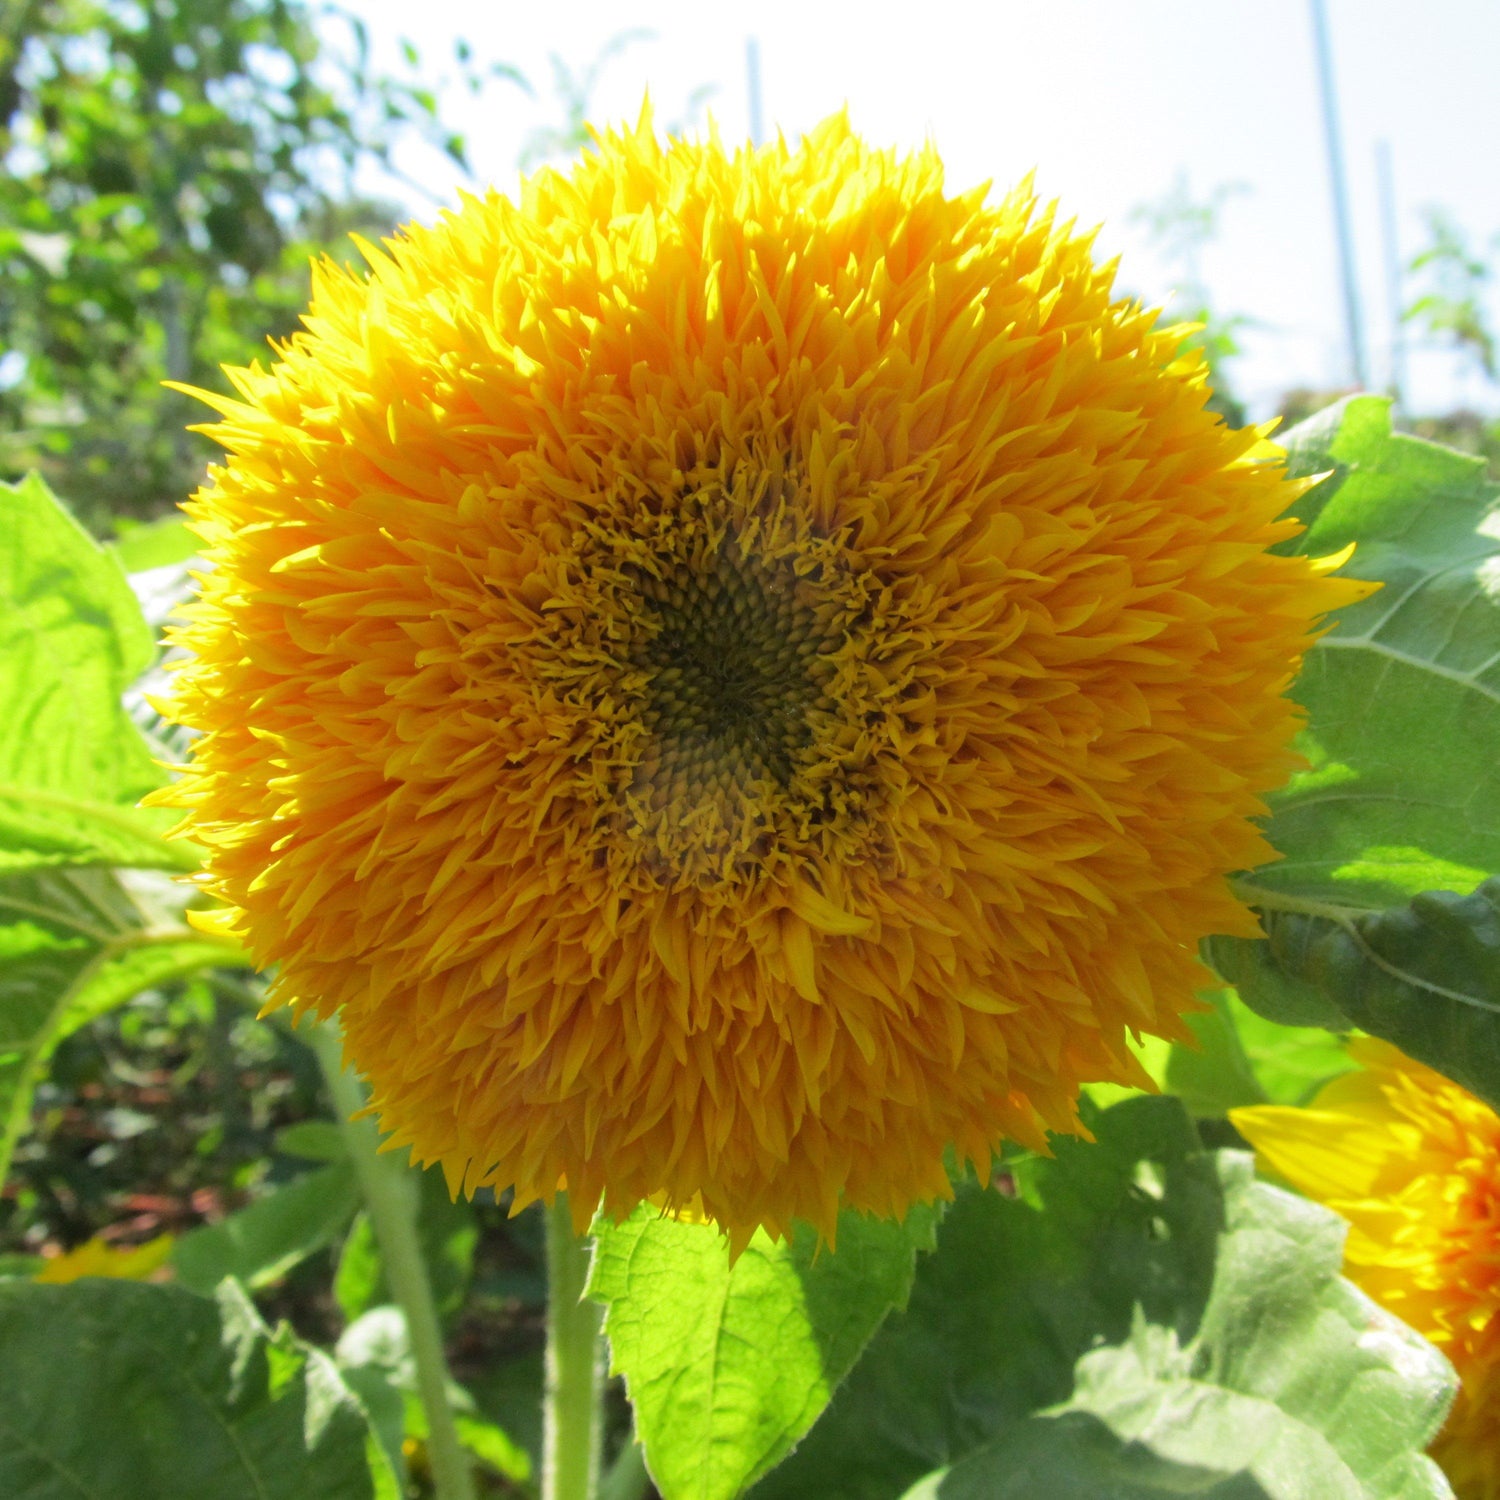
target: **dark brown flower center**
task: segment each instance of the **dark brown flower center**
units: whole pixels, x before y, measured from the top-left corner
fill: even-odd
[[[810,601],[799,596],[797,575],[789,561],[769,565],[744,557],[730,543],[703,567],[680,566],[659,577],[644,573],[637,583],[655,629],[639,648],[635,662],[650,674],[641,718],[676,769],[697,777],[714,767],[787,785],[795,756],[812,738],[808,710],[818,701],[831,670],[821,656],[826,634]]]
[[[748,470],[714,474],[664,500],[635,484],[576,523],[576,544],[549,569],[543,628],[526,652],[542,693],[550,733],[568,733],[579,798],[600,841],[599,856],[642,884],[726,890],[799,860],[861,860],[880,838],[881,810],[905,783],[889,775],[890,726],[920,655],[892,591],[840,536],[821,535],[791,498],[795,488],[783,478],[772,488]]]

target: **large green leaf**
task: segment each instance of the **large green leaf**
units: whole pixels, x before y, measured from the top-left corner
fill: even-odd
[[[1169,1091],[1178,1097],[1194,1117],[1217,1117],[1238,1106],[1265,1102],[1267,1096],[1256,1075],[1255,1067],[1243,1043],[1230,1003],[1231,991],[1224,990],[1207,997],[1213,1009],[1187,1017],[1194,1043],[1174,1043],[1169,1052],[1162,1080]]]
[[[1271,1016],[1281,1015],[1288,987],[1300,986],[1318,993],[1344,1023],[1388,1039],[1500,1109],[1500,878],[1492,878],[1467,897],[1448,892],[1426,892],[1399,906],[1372,912],[1346,911],[1321,916],[1278,911],[1266,914],[1267,941],[1256,945],[1237,980],[1246,999]]]
[[[255,1289],[272,1284],[313,1253],[333,1243],[345,1231],[359,1204],[359,1190],[350,1164],[339,1162],[308,1172],[258,1198],[220,1222],[194,1230],[176,1243],[172,1258],[180,1282],[191,1289],[204,1293],[211,1291],[228,1275]]]
[[[166,877],[126,877],[101,868],[44,868],[31,872],[0,875],[0,1182],[4,1179],[15,1144],[29,1124],[32,1095],[56,1046],[81,1025],[147,989],[211,965],[237,962],[236,949],[194,933],[181,922],[181,897],[169,881],[161,891],[151,887]]]
[[[729,1500],[779,1461],[812,1425],[889,1310],[905,1305],[918,1252],[932,1247],[934,1215],[915,1209],[902,1226],[846,1212],[839,1220],[836,1252],[819,1248],[816,1234],[805,1226],[781,1244],[759,1232],[732,1267],[724,1238],[711,1226],[678,1221],[644,1206],[622,1224],[600,1223],[588,1291],[607,1305],[606,1326],[616,1372],[624,1373],[648,1467],[666,1500]]]
[[[1190,1123],[1177,1102],[1137,1097],[1116,1105],[1095,1119],[1096,1144],[1059,1139],[1056,1158],[1029,1167],[1019,1180],[1031,1202],[971,1185],[961,1190],[939,1229],[937,1253],[920,1261],[907,1310],[888,1319],[824,1416],[790,1460],[755,1488],[759,1500],[797,1500],[811,1493],[844,1500],[889,1500],[926,1473],[966,1453],[1028,1413],[1066,1399],[1072,1389],[1074,1361],[1098,1339],[1117,1344],[1127,1336],[1137,1302],[1156,1323],[1178,1319],[1186,1336],[1195,1325],[1207,1297],[1220,1207],[1217,1186]]]
[[[159,837],[173,820],[172,814],[138,809],[137,800],[164,780],[143,739],[120,705],[123,692],[150,663],[154,643],[118,561],[89,538],[34,474],[16,485],[0,484],[0,851],[0,870],[21,870],[51,865],[112,864],[147,868],[192,869],[197,861],[190,849]]]
[[[1267,940],[1212,939],[1207,956],[1253,1008],[1276,1021],[1341,1029],[1357,1025],[1385,1036],[1492,1099],[1500,1098],[1500,1037],[1491,1037],[1500,994],[1478,966],[1418,952],[1442,926],[1420,907],[1466,895],[1500,867],[1500,489],[1485,479],[1481,461],[1391,431],[1386,403],[1369,397],[1347,401],[1297,428],[1288,439],[1293,473],[1332,473],[1296,507],[1310,527],[1294,546],[1321,555],[1355,543],[1350,571],[1385,584],[1379,593],[1342,611],[1309,656],[1293,691],[1310,716],[1303,744],[1311,765],[1272,799],[1268,836],[1285,857],[1236,882],[1266,921]],[[1402,951],[1394,968],[1384,949],[1393,944]],[[1445,992],[1436,969],[1455,981]]]
[[[1087,1353],[1077,1362],[1074,1392],[1066,1402],[1024,1420],[915,1491],[942,1500],[996,1500],[1065,1494],[1072,1500],[1129,1500],[1190,1494],[1287,1500],[1406,1500],[1449,1495],[1449,1487],[1420,1449],[1436,1433],[1453,1386],[1441,1356],[1338,1275],[1344,1229],[1330,1212],[1253,1180],[1249,1158],[1226,1151],[1218,1160],[1227,1220],[1219,1241],[1213,1287],[1197,1335],[1183,1345],[1175,1332],[1138,1319],[1127,1342]]]
[[[1500,604],[1500,489],[1484,477],[1483,461],[1390,430],[1388,405],[1376,397],[1358,397],[1332,407],[1289,434],[1289,470],[1302,476],[1334,471],[1294,507],[1308,525],[1295,548],[1311,555],[1330,554],[1353,542],[1357,550],[1345,571],[1384,584],[1373,596],[1338,613],[1335,628],[1312,649],[1292,693],[1309,711],[1304,748],[1312,764],[1273,798],[1269,837],[1284,858],[1256,873],[1255,884],[1269,891],[1363,907],[1387,906],[1428,888],[1470,888],[1500,868]]]
[[[1177,1100],[1137,1097],[1093,1118],[1097,1145],[1059,1139],[1056,1158],[1023,1166],[1016,1198],[973,1186],[961,1193],[939,1230],[937,1253],[921,1261],[907,1310],[890,1318],[795,1455],[755,1487],[755,1500],[890,1500],[924,1480],[927,1495],[1024,1499],[1209,1494],[1228,1500],[1301,1500],[1445,1497],[1450,1491],[1421,1453],[1441,1422],[1455,1385],[1437,1352],[1339,1277],[1343,1227],[1332,1213],[1254,1180],[1248,1155],[1205,1152]]]
[[[0,1494],[15,1500],[368,1500],[374,1493],[370,1462],[380,1456],[363,1412],[327,1357],[282,1333],[273,1338],[242,1291],[227,1282],[213,1301],[169,1285],[93,1279],[62,1286],[0,1281]]]
[[[1296,1105],[1306,1103],[1327,1080],[1354,1067],[1343,1038],[1318,1027],[1303,1027],[1269,1021],[1246,1004],[1235,990],[1224,991],[1223,1004],[1226,1017],[1234,1027],[1258,1085],[1267,1100],[1274,1103]]]

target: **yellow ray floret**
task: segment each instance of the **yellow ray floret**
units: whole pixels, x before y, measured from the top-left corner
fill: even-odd
[[[1252,821],[1290,769],[1297,713],[1283,695],[1323,615],[1361,588],[1268,548],[1297,532],[1278,449],[1208,414],[1201,366],[1137,304],[1112,299],[1109,270],[1023,191],[1000,204],[945,195],[938,158],[873,151],[835,117],[798,144],[728,154],[718,142],[658,144],[649,124],[607,138],[568,175],[536,175],[515,205],[494,193],[370,251],[367,275],[319,266],[310,314],[270,367],[230,371],[241,400],[213,397],[228,458],[188,507],[214,565],[188,625],[171,710],[201,736],[171,797],[208,853],[206,885],[259,962],[279,964],[273,998],[340,1019],[386,1129],[465,1188],[514,1185],[520,1203],[567,1186],[577,1207],[696,1203],[736,1240],[801,1216],[828,1231],[841,1203],[890,1215],[947,1190],[944,1148],[982,1166],[998,1140],[1074,1129],[1081,1081],[1137,1078],[1126,1029],[1181,1036],[1203,933],[1256,931],[1224,879],[1271,856]]]
[[[1351,1049],[1364,1067],[1327,1084],[1308,1109],[1262,1106],[1231,1111],[1231,1118],[1271,1170],[1350,1221],[1344,1272],[1369,1294],[1444,1350],[1461,1378],[1460,1396],[1433,1450],[1461,1500],[1500,1500],[1500,1297],[1500,1116],[1461,1087],[1382,1042],[1363,1039]]]

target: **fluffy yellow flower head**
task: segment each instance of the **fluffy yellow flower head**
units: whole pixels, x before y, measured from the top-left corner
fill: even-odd
[[[1500,1309],[1500,1116],[1461,1087],[1381,1041],[1361,1040],[1351,1050],[1364,1067],[1330,1082],[1307,1109],[1260,1106],[1231,1111],[1231,1120],[1275,1172],[1350,1221],[1344,1272],[1376,1300],[1439,1346],[1452,1362],[1462,1382],[1458,1401],[1432,1451],[1462,1500],[1500,1500]]]
[[[1266,551],[1296,532],[1278,449],[1211,416],[1200,365],[1138,305],[1111,299],[1111,271],[1028,197],[945,196],[938,157],[873,151],[835,117],[798,144],[728,154],[718,142],[658,144],[648,123],[606,139],[570,173],[533,176],[516,205],[494,193],[371,251],[368,275],[318,267],[310,315],[271,367],[230,371],[243,402],[213,398],[229,458],[189,506],[215,567],[194,610],[173,709],[202,735],[173,797],[208,854],[207,884],[258,961],[279,964],[274,998],[342,1018],[348,1053],[369,1078],[383,1126],[465,1187],[515,1185],[518,1203],[568,1187],[575,1208],[697,1204],[738,1242],[800,1216],[830,1232],[840,1203],[888,1214],[947,1191],[944,1148],[983,1166],[996,1140],[1074,1129],[1081,1080],[1137,1079],[1126,1028],[1180,1036],[1201,934],[1257,930],[1223,878],[1271,855],[1251,821],[1293,764],[1294,709],[1282,696],[1322,614],[1358,593],[1316,564]]]

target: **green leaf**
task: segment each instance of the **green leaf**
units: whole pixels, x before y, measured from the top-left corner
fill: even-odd
[[[370,1455],[372,1472],[376,1481],[376,1500],[404,1500],[407,1495],[406,1477],[407,1471],[403,1447],[405,1436],[405,1399],[402,1392],[392,1383],[387,1372],[374,1365],[340,1366],[338,1371],[345,1383],[361,1402],[370,1423],[373,1443],[378,1452]]]
[[[1500,989],[1485,954],[1486,906],[1463,905],[1463,897],[1500,868],[1500,489],[1484,478],[1482,461],[1391,431],[1384,401],[1354,397],[1294,430],[1289,439],[1293,473],[1334,472],[1297,504],[1310,529],[1292,545],[1314,555],[1356,544],[1350,571],[1385,583],[1379,594],[1339,612],[1333,630],[1313,648],[1293,691],[1309,712],[1305,746],[1311,765],[1272,799],[1268,836],[1285,857],[1235,884],[1263,914],[1265,940],[1212,939],[1205,953],[1250,1006],[1273,1021],[1344,1029],[1357,1025],[1385,1037],[1495,1102],[1500,1099],[1500,1031],[1490,1017],[1500,1008]],[[1423,953],[1423,945],[1452,938],[1460,945],[1453,954]]]
[[[1420,1448],[1438,1431],[1453,1390],[1452,1376],[1439,1354],[1338,1275],[1344,1228],[1329,1211],[1255,1181],[1248,1157],[1225,1152],[1219,1162],[1227,1220],[1219,1244],[1213,1288],[1197,1335],[1183,1345],[1174,1331],[1137,1319],[1127,1342],[1083,1355],[1070,1400],[1016,1424],[953,1468],[911,1491],[947,1500],[996,1500],[1054,1493],[1078,1500],[1132,1500],[1185,1494],[1252,1495],[1268,1500],[1391,1500],[1449,1496],[1449,1487]]]
[[[228,1275],[255,1289],[271,1285],[310,1255],[334,1242],[349,1223],[359,1202],[359,1190],[350,1164],[336,1163],[306,1173],[259,1198],[216,1224],[196,1229],[177,1242],[171,1257],[181,1284],[201,1293],[209,1293]]]
[[[507,1358],[492,1354],[484,1369],[476,1371],[468,1386],[480,1411],[504,1430],[528,1457],[534,1473],[540,1469],[541,1461],[544,1375],[542,1350],[530,1350]]]
[[[133,523],[125,519],[118,523],[121,532],[112,550],[127,575],[186,562],[198,554],[201,544],[182,519],[171,516],[149,523]]]
[[[195,868],[196,857],[185,845],[166,843],[159,835],[175,821],[171,813],[137,809],[136,802],[165,779],[120,703],[123,692],[150,663],[154,643],[119,563],[89,538],[35,474],[16,485],[0,484],[0,753],[0,870],[22,870],[52,865],[107,864],[182,870]]]
[[[936,1254],[921,1261],[907,1310],[890,1318],[800,1449],[754,1490],[755,1500],[888,1500],[914,1484],[923,1497],[1068,1497],[1073,1500],[1194,1494],[1262,1500],[1440,1498],[1450,1492],[1421,1452],[1439,1427],[1454,1389],[1453,1375],[1437,1352],[1338,1276],[1344,1227],[1331,1212],[1254,1180],[1250,1156],[1205,1152],[1176,1100],[1136,1097],[1091,1119],[1098,1144],[1059,1139],[1056,1157],[1020,1168],[1018,1198],[968,1186],[941,1224]]]
[[[424,1406],[417,1388],[417,1374],[404,1313],[399,1306],[388,1304],[372,1309],[350,1323],[338,1341],[336,1357],[347,1381],[366,1396],[366,1407],[376,1414],[376,1425],[389,1452],[398,1452],[405,1437],[427,1440],[430,1431]],[[449,1380],[447,1396],[461,1444],[482,1463],[508,1480],[524,1485],[533,1472],[532,1455],[499,1424],[480,1412],[471,1392]],[[534,1393],[532,1404],[540,1413],[539,1393]]]
[[[371,1310],[349,1324],[340,1336],[334,1353],[341,1369],[371,1368],[381,1371],[395,1389],[403,1393],[415,1392],[417,1379],[404,1312],[397,1304],[386,1304]]]
[[[274,1147],[277,1153],[314,1161],[331,1162],[346,1160],[348,1153],[344,1136],[338,1125],[331,1120],[305,1120],[283,1127],[274,1134]]]
[[[486,1468],[517,1485],[524,1485],[532,1478],[533,1467],[530,1455],[499,1425],[469,1411],[455,1410],[453,1414],[455,1429],[461,1445]],[[430,1431],[425,1409],[416,1393],[408,1392],[405,1398],[405,1435],[426,1442]]]
[[[5,1178],[16,1142],[29,1126],[32,1096],[57,1045],[80,1026],[145,990],[210,966],[235,961],[235,950],[185,928],[143,876],[133,878],[129,887],[118,873],[101,868],[49,869],[0,876],[0,1182]]]
[[[1268,1021],[1245,1004],[1234,989],[1224,989],[1206,996],[1214,1009],[1187,1017],[1198,1045],[1173,1044],[1162,1078],[1166,1089],[1178,1096],[1196,1118],[1222,1118],[1231,1107],[1267,1102],[1301,1105],[1324,1083],[1353,1066],[1341,1040],[1322,1028],[1289,1026]],[[1341,1014],[1335,1014],[1332,1024],[1343,1030],[1349,1024]]]
[[[1344,1038],[1319,1027],[1299,1027],[1269,1021],[1246,1005],[1236,990],[1223,991],[1223,1010],[1235,1029],[1257,1083],[1268,1102],[1295,1105],[1306,1103],[1324,1083],[1355,1066],[1346,1051]]]
[[[466,1198],[455,1199],[450,1193],[441,1167],[431,1166],[420,1174],[417,1213],[418,1237],[438,1310],[445,1317],[457,1312],[466,1298],[473,1274],[475,1252],[479,1241],[479,1227],[473,1204]]]
[[[478,1223],[471,1201],[451,1198],[440,1166],[423,1171],[420,1179],[417,1222],[419,1241],[438,1310],[444,1317],[456,1312],[463,1305],[472,1279],[474,1256],[479,1236]],[[346,1321],[352,1322],[372,1308],[391,1300],[376,1239],[366,1214],[358,1213],[341,1250],[333,1289]]]
[[[228,1282],[211,1302],[175,1286],[92,1279],[60,1287],[0,1281],[0,1454],[0,1494],[19,1500],[201,1500],[368,1500],[374,1493],[367,1453],[370,1429],[360,1406],[327,1358],[284,1334],[273,1339],[243,1292]]]
[[[1401,906],[1373,912],[1346,911],[1320,916],[1274,911],[1265,915],[1268,938],[1263,947],[1269,978],[1259,975],[1245,990],[1246,998],[1274,1012],[1284,983],[1307,985],[1326,998],[1346,1024],[1381,1036],[1500,1109],[1500,879],[1486,880],[1468,897],[1448,892],[1424,892]]]
[[[1096,1341],[1119,1343],[1129,1334],[1134,1306],[1140,1302],[1153,1321],[1193,1327],[1207,1298],[1219,1208],[1217,1187],[1190,1122],[1178,1102],[1135,1096],[1090,1119],[1098,1144],[1058,1138],[1055,1159],[1028,1165],[1016,1184],[1031,1202],[967,1184],[942,1220],[936,1252],[919,1263],[907,1311],[888,1319],[826,1413],[789,1461],[755,1488],[756,1500],[797,1500],[812,1493],[847,1500],[887,1500],[930,1471],[973,1449],[1008,1424],[1070,1395],[1074,1361]]]
[[[532,1468],[530,1457],[500,1426],[470,1413],[455,1412],[454,1419],[458,1437],[463,1446],[487,1468],[504,1478],[518,1484],[524,1484],[531,1478]]]
[[[346,1324],[352,1323],[376,1307],[389,1300],[379,1251],[368,1215],[363,1209],[355,1216],[341,1249],[334,1277],[333,1292]]]
[[[1218,991],[1206,997],[1214,1009],[1189,1015],[1187,1021],[1197,1045],[1173,1044],[1165,1071],[1165,1085],[1195,1117],[1222,1117],[1229,1109],[1242,1105],[1265,1102],[1267,1096],[1260,1085],[1229,1008],[1229,991]]]
[[[1337,613],[1335,628],[1313,647],[1292,692],[1309,713],[1305,748],[1313,764],[1273,798],[1268,837],[1285,858],[1256,872],[1255,885],[1272,892],[1368,908],[1390,905],[1423,890],[1444,887],[1467,890],[1500,868],[1500,589],[1500,488],[1485,479],[1483,461],[1391,430],[1388,403],[1376,397],[1354,397],[1298,426],[1287,439],[1292,474],[1334,473],[1294,507],[1308,525],[1294,549],[1316,557],[1356,544],[1347,573],[1384,583],[1380,592]]]
[[[725,1240],[713,1226],[681,1222],[644,1205],[622,1224],[599,1223],[588,1293],[608,1306],[605,1323],[616,1373],[624,1373],[648,1467],[660,1491],[671,1500],[729,1500],[779,1461],[812,1425],[886,1314],[906,1302],[918,1252],[932,1247],[934,1215],[914,1209],[903,1226],[846,1212],[839,1220],[837,1250],[818,1249],[816,1233],[799,1225],[789,1242],[776,1243],[760,1232],[731,1268]]]
[[[1266,938],[1252,941],[1221,936],[1210,937],[1201,945],[1204,956],[1255,1012],[1275,1024],[1291,1027],[1344,1031],[1350,1023],[1337,1006],[1313,981],[1298,976],[1299,964],[1287,961],[1292,947],[1303,935],[1306,918],[1262,906],[1258,912]],[[1332,909],[1351,920],[1358,912],[1353,908]],[[1257,893],[1247,891],[1247,900]]]

